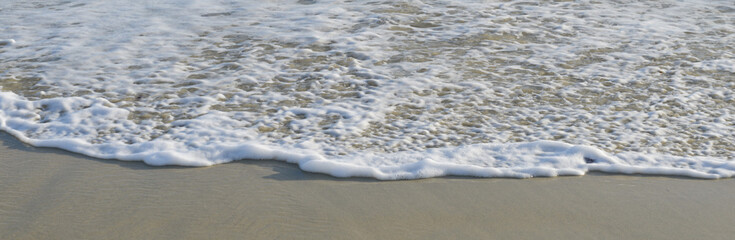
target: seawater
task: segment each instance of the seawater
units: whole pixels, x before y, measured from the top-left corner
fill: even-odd
[[[537,176],[582,175],[589,171],[679,175],[706,178],[733,177],[735,171],[735,6],[731,0],[571,1],[295,1],[164,0],[160,1],[5,1],[0,4],[0,129],[34,146],[56,147],[100,158],[141,161],[153,165],[206,166],[244,159],[270,159],[297,163],[303,170],[343,177],[371,177],[379,179],[409,179],[452,175],[525,178]]]

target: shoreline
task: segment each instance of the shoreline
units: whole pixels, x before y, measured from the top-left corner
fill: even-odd
[[[146,238],[224,239],[323,238],[387,239],[436,239],[459,238],[473,239],[584,238],[607,239],[690,239],[697,238],[728,239],[735,233],[729,225],[735,221],[735,208],[728,207],[735,194],[734,179],[709,180],[664,176],[618,175],[594,172],[584,176],[523,179],[449,177],[413,180],[381,181],[365,178],[339,178],[301,171],[296,165],[276,161],[246,160],[204,168],[181,167],[152,167],[139,162],[95,159],[57,149],[31,147],[2,132],[0,139],[0,239],[94,238],[115,239]]]

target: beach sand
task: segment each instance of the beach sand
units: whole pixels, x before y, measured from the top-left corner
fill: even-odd
[[[587,176],[526,179],[441,178],[385,182],[359,178],[341,179],[303,172],[295,165],[272,161],[247,160],[205,168],[171,167],[151,167],[142,163],[95,159],[55,149],[35,148],[19,142],[8,134],[0,133],[0,239],[531,239],[730,239],[734,237],[735,209],[732,204],[735,194],[735,180],[708,180],[655,176],[628,176],[591,173]]]

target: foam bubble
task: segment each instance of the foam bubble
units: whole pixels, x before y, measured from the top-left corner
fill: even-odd
[[[357,176],[384,179],[404,179],[456,175],[488,177],[519,177],[580,175],[592,170],[636,174],[668,174],[707,178],[732,177],[729,161],[735,158],[735,95],[732,81],[735,77],[735,24],[729,1],[546,2],[402,1],[380,2],[320,1],[301,4],[297,1],[246,1],[189,0],[128,3],[90,1],[40,4],[23,2],[0,4],[4,16],[0,29],[0,127],[23,141],[39,146],[57,147],[101,158],[143,161],[152,165],[206,166],[244,159],[272,159],[297,163],[302,169],[343,177]]]

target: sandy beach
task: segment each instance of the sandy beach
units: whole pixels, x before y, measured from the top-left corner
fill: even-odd
[[[138,162],[95,159],[55,149],[36,148],[23,144],[7,134],[0,133],[0,239],[335,239],[729,239],[734,235],[735,209],[730,205],[735,194],[734,180],[703,180],[657,176],[629,176],[594,173],[579,177],[516,179],[443,178],[385,182],[368,179],[341,179],[303,172],[294,165],[270,161],[244,161],[204,168],[174,167],[150,167]]]

